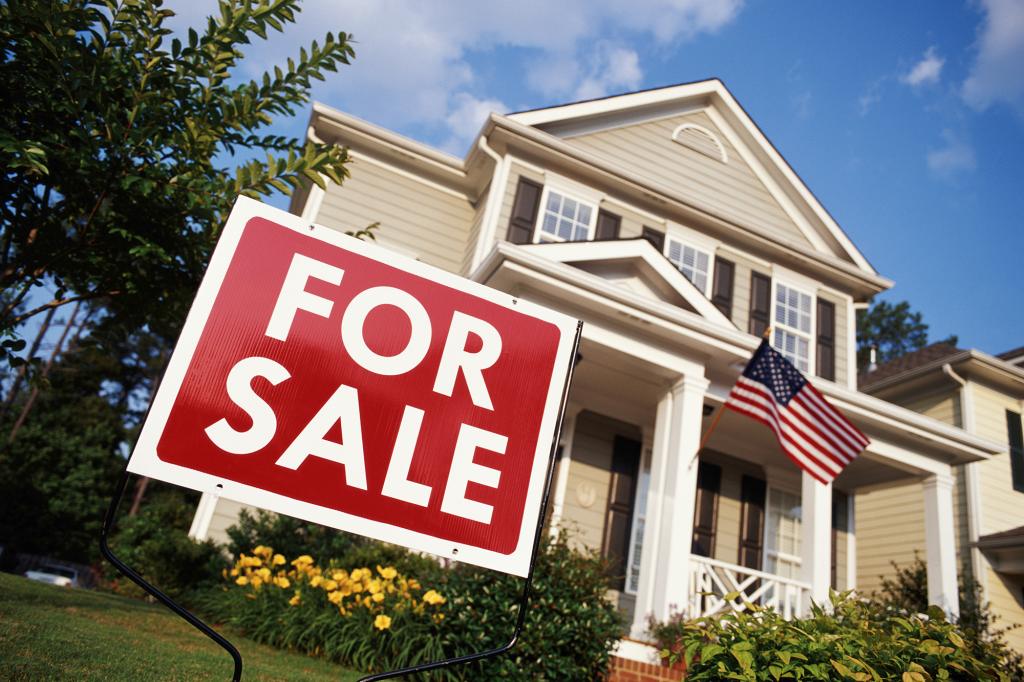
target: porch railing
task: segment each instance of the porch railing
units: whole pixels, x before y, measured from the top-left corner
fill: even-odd
[[[787,620],[802,614],[810,602],[810,586],[802,582],[701,556],[691,555],[689,616],[694,617],[705,617],[732,611],[744,611],[750,602],[775,609]]]

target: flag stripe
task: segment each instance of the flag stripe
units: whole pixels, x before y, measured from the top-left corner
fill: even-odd
[[[767,425],[774,433],[784,453],[812,477],[823,483],[829,483],[870,443],[869,439],[840,412],[830,405],[817,389],[786,359],[763,340],[727,398],[725,406]]]
[[[736,399],[755,404],[768,412],[776,422],[773,426],[778,438],[784,439],[806,457],[813,459],[819,466],[830,471],[833,476],[838,474],[842,470],[842,465],[834,460],[827,452],[807,441],[804,434],[787,421],[785,415],[770,398],[758,391],[753,393],[737,386],[734,390],[737,394]]]

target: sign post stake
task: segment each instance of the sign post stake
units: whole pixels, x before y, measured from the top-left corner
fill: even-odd
[[[556,429],[552,440],[545,480],[545,485],[536,528],[529,570],[525,580],[519,603],[516,625],[510,640],[503,646],[475,653],[375,674],[360,678],[359,682],[375,682],[400,676],[479,661],[499,655],[512,649],[520,637],[524,626],[540,542],[544,528],[544,519],[549,501],[551,485],[555,463],[555,455],[560,437],[562,422],[575,362],[568,371],[562,393]],[[572,357],[577,357],[582,323],[578,322],[572,349]]]
[[[243,664],[241,655],[233,644],[192,613],[149,582],[115,555],[107,542],[114,525],[117,511],[131,474],[126,469],[121,477],[106,513],[100,536],[100,548],[103,555],[120,572],[175,613],[226,650],[231,656],[234,663],[233,682],[240,682]]]

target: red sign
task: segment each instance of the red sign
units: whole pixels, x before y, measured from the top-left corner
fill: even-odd
[[[569,318],[252,201],[240,198],[226,225],[129,464],[131,471],[309,520],[518,575],[527,573],[551,445],[554,439],[578,325]]]

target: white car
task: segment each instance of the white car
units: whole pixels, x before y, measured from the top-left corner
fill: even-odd
[[[80,585],[77,570],[71,568],[49,564],[44,564],[36,569],[28,571],[24,574],[29,579],[65,587],[77,587]]]

